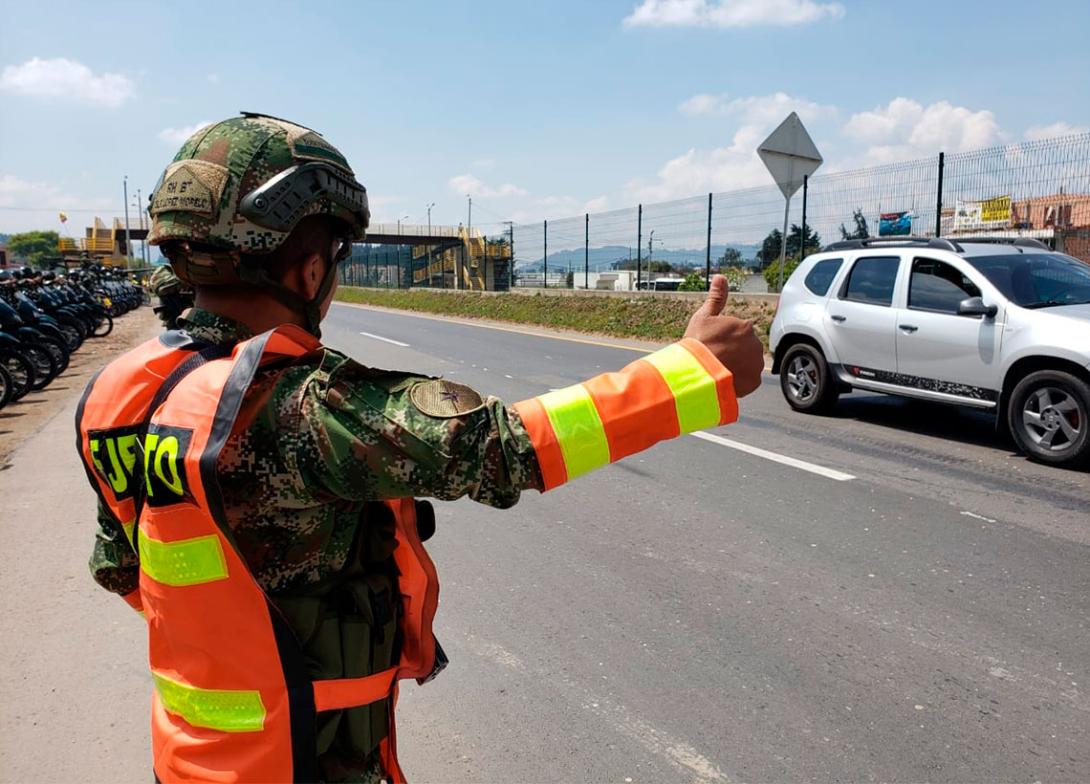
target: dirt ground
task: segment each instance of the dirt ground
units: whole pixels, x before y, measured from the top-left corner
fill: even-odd
[[[71,357],[69,368],[42,391],[30,393],[18,402],[12,403],[0,410],[0,472],[10,467],[12,454],[28,436],[40,431],[44,425],[61,411],[73,396],[80,394],[94,373],[114,357],[156,334],[161,326],[150,307],[142,307],[115,320],[113,332],[105,338],[87,340]]]

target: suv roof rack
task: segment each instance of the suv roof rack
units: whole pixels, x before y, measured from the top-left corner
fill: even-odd
[[[860,249],[884,247],[926,247],[956,252],[962,252],[962,248],[955,241],[945,238],[940,238],[913,236],[893,236],[889,237],[875,237],[837,241],[826,246],[822,251],[830,251]]]
[[[999,244],[1043,250],[1053,250],[1048,245],[1035,238],[1019,237],[967,237],[958,239],[959,243],[985,244]]]

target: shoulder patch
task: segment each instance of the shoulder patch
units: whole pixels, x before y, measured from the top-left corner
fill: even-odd
[[[296,159],[321,161],[332,164],[352,175],[351,168],[343,155],[319,134],[309,129],[300,127],[288,133],[287,139],[292,155]]]
[[[152,197],[150,211],[153,216],[168,211],[193,212],[211,216],[216,214],[230,173],[227,167],[212,162],[188,159],[171,164],[165,173],[162,181]]]
[[[410,399],[419,411],[429,416],[439,418],[452,418],[471,413],[484,407],[484,402],[480,395],[470,387],[443,379],[432,379],[414,384],[410,391]]]

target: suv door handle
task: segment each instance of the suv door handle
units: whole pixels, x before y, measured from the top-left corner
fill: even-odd
[[[842,323],[846,321],[846,317],[842,315],[830,315],[832,320],[838,323]]]
[[[906,333],[914,333],[918,331],[918,327],[911,325],[899,325],[899,329]]]

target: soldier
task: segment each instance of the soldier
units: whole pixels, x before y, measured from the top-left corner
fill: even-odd
[[[178,320],[186,310],[194,305],[192,288],[179,279],[174,273],[169,264],[164,264],[156,268],[150,277],[147,285],[149,293],[159,299],[159,305],[153,310],[167,329],[174,329],[178,327]]]
[[[152,730],[154,770],[159,781],[403,781],[392,730],[398,678],[431,678],[446,661],[430,630],[439,584],[422,542],[435,524],[428,505],[412,498],[472,499],[498,508],[511,507],[526,488],[542,491],[678,434],[735,420],[738,399],[758,387],[764,356],[751,324],[722,315],[726,281],[719,276],[681,341],[623,369],[510,406],[450,381],[365,367],[319,343],[319,325],[334,295],[338,262],[365,233],[369,216],[366,195],[344,157],[317,132],[267,115],[248,114],[203,128],[186,141],[152,193],[150,239],[170,259],[178,277],[196,287],[196,304],[172,330],[111,363],[89,386],[77,412],[80,453],[99,498],[99,529],[90,563],[94,579],[146,615],[154,693]]]

